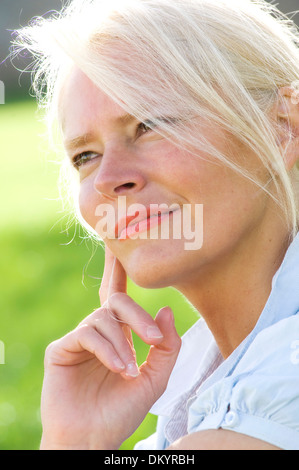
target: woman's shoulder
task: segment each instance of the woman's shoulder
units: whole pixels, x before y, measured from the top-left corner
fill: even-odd
[[[236,368],[234,374],[245,373],[263,372],[268,374],[275,371],[282,375],[287,374],[297,374],[299,380],[299,309],[297,314],[283,319],[274,324],[269,326],[258,333],[242,359]]]

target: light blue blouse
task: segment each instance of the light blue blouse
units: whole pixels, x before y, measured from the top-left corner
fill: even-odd
[[[272,283],[272,290],[266,305],[253,331],[225,361],[219,361],[219,351],[202,319],[183,338],[184,345],[166,391],[154,406],[152,412],[159,414],[157,432],[148,439],[137,445],[135,449],[155,449],[162,450],[168,447],[171,442],[182,435],[199,431],[223,428],[257,438],[285,450],[299,450],[299,233],[286,253],[285,258]],[[204,343],[205,351],[203,362],[199,360],[198,349]],[[196,368],[196,361],[200,366],[200,370]]]

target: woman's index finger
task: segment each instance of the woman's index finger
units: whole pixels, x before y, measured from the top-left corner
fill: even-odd
[[[112,271],[109,284],[108,294],[108,298],[114,293],[120,292],[125,293],[127,292],[127,275],[125,270],[119,260],[115,257],[112,269]]]
[[[126,293],[127,289],[127,276],[125,271],[123,267],[119,261],[114,255],[106,245],[105,250],[105,263],[103,276],[99,292],[101,305],[103,305],[113,293],[118,292],[122,292]]]

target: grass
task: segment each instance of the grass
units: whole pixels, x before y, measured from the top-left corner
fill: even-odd
[[[0,189],[1,204],[0,211],[0,247],[1,251],[0,264],[1,287],[0,296],[0,338],[5,348],[5,364],[0,364],[0,450],[39,449],[41,427],[39,407],[43,375],[43,356],[47,344],[72,329],[87,315],[99,305],[98,290],[103,269],[103,249],[99,247],[94,251],[91,242],[83,238],[81,233],[73,227],[66,234],[64,223],[61,219],[60,204],[56,199],[58,195],[57,185],[58,167],[48,161],[52,159],[48,152],[44,126],[36,119],[34,102],[29,101],[0,106],[1,167],[2,173]],[[149,291],[139,288],[129,281],[129,294],[153,316],[164,304],[172,307],[176,315],[178,333],[183,334],[196,319],[194,312],[179,294],[171,289]],[[157,418],[149,414],[143,424],[123,445],[121,449],[132,449],[135,443],[154,432]],[[138,359],[140,363],[145,360],[148,347],[135,338]]]

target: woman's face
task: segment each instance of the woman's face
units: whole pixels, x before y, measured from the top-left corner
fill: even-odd
[[[159,288],[172,285],[178,287],[229,256],[251,236],[259,231],[267,212],[267,198],[255,185],[229,169],[214,163],[206,153],[196,156],[179,148],[156,132],[147,128],[126,112],[101,91],[79,70],[74,69],[65,87],[62,104],[62,114],[65,145],[70,158],[79,163],[80,187],[80,210],[84,220],[99,233],[100,207],[109,204],[115,213],[115,223],[120,222],[120,232],[130,223],[131,228],[119,238],[104,239],[106,243],[123,265],[129,276],[137,285],[149,288]],[[266,178],[259,161],[233,138],[217,128],[198,122],[198,130],[222,152],[239,164],[247,161],[247,168]],[[144,222],[146,215],[139,213],[136,220],[124,219],[119,208],[120,199],[128,208],[133,204],[140,204],[147,210],[152,205],[165,205],[162,221],[156,216]],[[152,236],[153,226],[148,230],[151,223],[159,226],[159,230],[166,226],[170,227],[169,237]],[[190,231],[184,229],[191,223],[197,242],[203,237],[203,243],[194,243],[194,249],[186,248]],[[181,225],[181,236],[173,236],[172,222],[175,216],[177,224]],[[132,230],[145,234],[147,238],[127,236]],[[181,209],[171,215],[169,210],[174,204]],[[197,205],[203,205],[203,218]],[[185,221],[182,215],[187,213]]]

